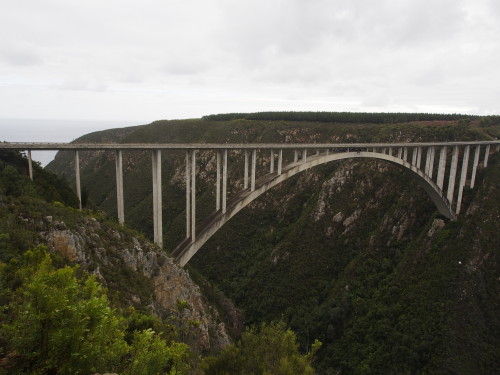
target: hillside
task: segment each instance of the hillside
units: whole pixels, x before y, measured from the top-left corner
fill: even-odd
[[[318,354],[317,369],[320,374],[446,373],[493,374],[499,366],[498,268],[500,193],[499,160],[496,154],[487,170],[479,172],[477,189],[465,192],[465,216],[454,223],[441,218],[423,190],[414,184],[406,172],[382,162],[346,161],[318,167],[289,180],[263,196],[236,216],[202,248],[189,265],[213,282],[244,311],[247,322],[251,324],[283,318],[296,332],[304,350],[317,338],[324,343]],[[490,139],[499,135],[498,125],[485,126],[483,119],[444,119],[398,123],[354,123],[240,119],[208,120],[161,121],[137,128],[118,141],[125,142],[392,142],[469,140]],[[150,156],[146,153],[124,153],[126,212],[126,222],[148,235],[152,233]],[[183,162],[182,155],[164,152],[164,227],[167,252],[183,237],[184,209]],[[95,152],[82,155],[82,185],[87,187],[90,201],[114,217],[114,162],[112,153]],[[200,172],[197,197],[200,218],[214,209],[212,153],[199,154]],[[241,158],[229,166],[229,191],[234,193],[242,184]],[[71,159],[61,153],[49,167],[59,173],[71,174]],[[268,168],[262,154],[259,163],[261,172]]]
[[[242,330],[239,314],[228,301],[220,298],[219,303],[225,306],[225,319],[235,325],[227,328],[218,311],[204,296],[198,285],[191,280],[189,273],[175,265],[171,259],[137,232],[120,226],[103,215],[92,212],[78,212],[69,205],[77,206],[77,198],[65,182],[52,173],[45,171],[35,164],[35,179],[32,183],[26,175],[26,161],[13,152],[0,152],[0,261],[7,262],[26,251],[42,245],[51,253],[59,256],[65,264],[77,264],[81,270],[95,276],[97,281],[107,288],[112,304],[123,310],[131,309],[155,316],[175,327],[180,339],[189,344],[191,350],[200,353],[215,353],[230,343],[229,332]],[[61,191],[55,195],[55,188]]]

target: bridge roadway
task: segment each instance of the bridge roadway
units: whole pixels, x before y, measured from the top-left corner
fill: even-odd
[[[380,143],[298,144],[287,143],[259,144],[224,144],[202,143],[190,144],[132,143],[125,144],[109,143],[46,143],[30,142],[16,143],[0,142],[0,150],[27,150],[29,177],[33,179],[31,150],[75,151],[75,183],[81,209],[81,201],[79,151],[109,150],[115,153],[117,204],[117,215],[120,223],[124,224],[124,203],[122,155],[123,151],[151,150],[152,154],[154,240],[159,246],[163,246],[163,229],[162,218],[163,214],[161,176],[161,150],[184,150],[186,154],[185,184],[186,188],[186,237],[172,252],[179,264],[185,265],[211,236],[242,209],[266,191],[296,174],[318,165],[338,160],[356,158],[371,158],[385,161],[411,171],[411,175],[420,183],[435,204],[440,213],[452,220],[456,220],[461,210],[463,190],[467,183],[473,189],[478,167],[487,168],[490,153],[500,151],[500,140],[491,141],[458,142]],[[216,152],[216,198],[215,211],[196,225],[196,152],[202,150]],[[227,167],[229,150],[240,150],[244,155],[244,188],[227,200]],[[268,156],[259,156],[268,159],[269,173],[257,178],[256,173],[257,151],[269,151]],[[293,162],[283,165],[283,150],[293,151]],[[458,180],[458,194],[455,189],[460,158],[461,170]],[[450,163],[447,159],[451,153]],[[448,176],[447,184],[444,176]],[[308,155],[309,151],[315,152]]]
[[[250,149],[306,149],[349,148],[386,148],[391,147],[395,148],[400,147],[461,146],[470,145],[485,145],[500,144],[500,140],[493,141],[431,142],[401,143],[315,143],[309,144],[303,143],[299,144],[289,143],[233,143],[229,144],[219,143],[118,143],[66,143],[44,142],[0,142],[0,149],[23,150],[85,150],[155,150],[159,149],[164,150],[197,150]]]

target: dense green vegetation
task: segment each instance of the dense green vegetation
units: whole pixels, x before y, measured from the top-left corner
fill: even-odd
[[[39,167],[35,181],[30,181],[25,172],[26,160],[15,152],[3,156],[0,169],[0,281],[0,374],[84,374],[114,372],[126,375],[219,373],[223,374],[242,373],[264,374],[269,372],[282,374],[311,373],[312,352],[304,356],[299,353],[295,335],[282,323],[263,325],[261,329],[249,330],[237,345],[204,360],[181,341],[188,332],[183,332],[172,325],[171,318],[160,318],[124,305],[123,300],[130,293],[142,296],[144,304],[151,303],[147,283],[140,274],[132,272],[123,265],[113,270],[111,290],[103,288],[95,279],[57,254],[50,254],[39,243],[43,242],[43,220],[48,218],[65,230],[84,225],[88,213],[102,220],[99,233],[100,245],[112,248],[118,244],[108,239],[109,227],[124,240],[137,233],[105,220],[99,213],[79,212],[57,201],[53,202],[55,196],[66,202],[74,202],[74,195],[65,181]],[[276,372],[273,364],[261,366],[275,349],[275,343],[282,343],[281,351],[272,357],[279,363]],[[68,192],[67,196],[53,194],[55,188]],[[189,308],[184,301],[178,301],[178,310]],[[247,358],[252,358],[254,367],[251,373]],[[227,351],[233,354],[227,359]],[[108,272],[103,266],[101,273]]]
[[[304,356],[299,354],[295,334],[287,328],[284,322],[280,321],[269,324],[262,324],[259,329],[248,329],[236,344],[227,346],[217,357],[210,357],[205,359],[201,366],[206,375],[236,375],[259,374],[296,374],[311,375],[315,373],[311,365],[312,360],[321,343],[317,341],[313,344],[311,352]]]
[[[413,113],[376,113],[334,112],[258,112],[256,113],[238,113],[216,114],[203,116],[203,120],[222,121],[226,121],[238,119],[255,120],[280,121],[307,121],[318,122],[341,123],[371,123],[382,124],[412,122],[431,121],[450,121],[466,119],[477,117],[468,115],[454,114]]]
[[[266,194],[234,218],[215,235],[192,260],[190,265],[207,278],[244,310],[248,324],[259,324],[283,318],[296,334],[302,352],[307,352],[316,338],[324,343],[317,353],[316,369],[319,374],[458,373],[493,374],[499,366],[496,348],[500,346],[498,287],[495,277],[498,273],[499,168],[497,157],[492,157],[488,170],[480,170],[475,191],[465,189],[463,215],[458,223],[452,223],[441,218],[423,190],[415,186],[408,173],[380,162],[348,161],[321,166],[287,181]],[[274,121],[267,119],[254,120],[238,116],[230,120],[208,117],[203,120],[160,121],[136,129],[119,140],[123,142],[391,142],[477,140],[498,137],[496,121],[468,116],[421,122],[412,117],[408,123],[401,120],[358,120],[364,123],[310,121],[305,118]],[[128,168],[125,173],[126,221],[146,233],[151,233],[151,197],[150,154],[132,153],[125,157]],[[167,251],[184,237],[183,154],[164,152],[163,159],[165,205],[164,226]],[[103,153],[90,156],[82,173],[86,186],[94,185],[88,195],[101,208],[114,215],[113,157]],[[197,181],[197,211],[200,219],[214,209],[214,173],[212,169]],[[230,160],[230,195],[242,187],[242,156],[234,154]],[[61,154],[52,166],[56,171],[70,173]],[[199,153],[200,171],[208,167],[213,154]],[[268,169],[266,155],[260,154],[258,174]]]
[[[69,206],[77,208],[78,204],[78,199],[73,191],[66,181],[52,172],[43,170],[38,162],[33,162],[33,174],[36,179],[36,183],[34,183],[28,178],[28,160],[20,156],[18,152],[10,151],[0,150],[0,194],[16,196],[24,195],[39,198],[48,201],[57,201]]]
[[[59,268],[54,267],[50,257],[42,247],[27,252],[21,257],[12,259],[8,264],[2,266],[0,275],[2,304],[4,308],[0,317],[0,333],[2,340],[2,352],[6,355],[2,368],[9,374],[83,374],[117,371],[124,374],[178,374],[187,373],[188,367],[186,359],[188,349],[185,344],[165,341],[150,328],[140,331],[136,330],[129,334],[129,343],[125,339],[126,333],[130,330],[125,319],[112,309],[102,287],[92,277],[76,279],[76,268],[67,267]]]
[[[188,345],[165,339],[162,335],[162,323],[150,316],[134,313],[125,317],[117,310],[111,307],[104,290],[92,277],[77,277],[77,267],[56,268],[50,255],[42,248],[36,248],[14,258],[7,264],[0,264],[0,298],[3,307],[0,313],[0,354],[5,355],[0,364],[0,374],[86,374],[98,372],[118,372],[125,375],[187,374],[195,372],[201,374],[284,374],[314,374],[311,364],[314,353],[320,345],[319,341],[313,345],[313,351],[305,356],[299,354],[295,336],[282,322],[262,326],[257,330],[247,330],[236,345],[230,345],[217,356],[204,359],[199,365],[189,360]],[[156,333],[151,327],[160,328]]]

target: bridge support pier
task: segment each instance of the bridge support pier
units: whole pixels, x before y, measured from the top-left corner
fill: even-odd
[[[161,169],[161,150],[152,150],[152,168],[153,190],[153,219],[154,241],[158,246],[162,247],[163,243],[163,237],[162,214],[162,192]]]
[[[255,189],[256,171],[256,149],[253,149],[252,151],[252,155],[251,174],[251,191],[254,191]]]
[[[28,153],[28,165],[29,177],[32,182],[33,180],[33,176],[32,159],[31,150],[28,150],[27,155]]]
[[[422,147],[417,147],[417,158],[416,165],[417,169],[420,169],[422,156]]]
[[[191,151],[186,151],[185,170],[185,177],[186,199],[186,210],[185,208],[186,216],[186,238],[189,238],[191,235],[191,216],[190,218],[191,210],[191,185],[190,181],[191,173],[191,163],[190,156]],[[219,169],[219,160],[217,162],[217,185],[219,180],[218,176],[220,175]],[[220,204],[218,196],[217,198],[217,205]],[[219,154],[217,152],[217,158],[219,159]]]
[[[245,150],[244,153],[244,189],[247,189],[248,187],[248,183],[249,177],[248,179],[249,171],[249,166],[248,168],[249,160],[249,154],[248,150]]]
[[[79,209],[82,210],[81,188],[80,181],[80,176],[79,157],[79,151],[75,149],[75,169],[76,189],[77,195],[79,202]]]
[[[429,175],[430,164],[430,160],[431,148],[429,148],[431,147],[427,148],[427,152],[425,160],[425,168],[424,173],[427,175]]]
[[[411,164],[412,166],[416,166],[417,162],[417,157],[418,149],[415,147],[413,147],[412,152],[412,160]]]
[[[117,214],[119,223],[123,225],[124,223],[124,200],[123,179],[123,175],[122,150],[115,150],[115,160],[116,178],[117,200]]]
[[[219,211],[221,207],[220,185],[221,173],[221,151],[217,149],[216,154],[216,211]]]
[[[447,150],[447,146],[443,146],[441,149],[440,154],[438,169],[437,182],[438,187],[442,190],[443,189],[444,177],[445,170],[446,164]]]
[[[486,168],[488,163],[488,161],[490,150],[490,145],[486,145],[485,150],[484,161],[484,165],[483,163],[484,168]]]
[[[222,213],[226,213],[227,205],[227,167],[228,151],[226,148],[223,152],[222,175],[223,180],[222,181]]]
[[[282,171],[283,153],[283,151],[281,148],[278,153],[278,167],[277,174],[280,175],[281,175]]]
[[[191,153],[191,216],[191,239],[193,243],[196,238],[196,150],[192,150]]]
[[[435,156],[435,152],[436,150],[434,146],[431,146],[430,149],[430,157],[428,175],[431,180],[433,178],[434,164]]]
[[[458,160],[458,152],[459,154],[458,146],[454,146],[453,149],[452,154],[452,158],[451,162],[449,180],[447,194],[447,198],[451,206],[453,204],[454,190],[456,180],[456,176]]]
[[[476,173],[477,171],[477,167],[479,163],[480,147],[480,145],[477,145],[475,149],[475,153],[473,163],[471,179],[470,186],[471,189],[474,188],[475,182]]]
[[[270,152],[270,173],[274,173],[274,150],[271,149]]]
[[[470,146],[466,145],[464,151],[462,164],[462,168],[460,178],[459,188],[457,201],[456,208],[456,212],[457,216],[460,213],[463,190],[466,181],[468,165],[469,160]]]

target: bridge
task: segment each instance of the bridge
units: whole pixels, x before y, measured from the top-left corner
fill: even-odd
[[[154,243],[163,246],[162,164],[161,160],[162,150],[185,150],[186,232],[184,240],[174,248],[173,255],[182,267],[192,258],[205,242],[230,219],[263,193],[296,174],[319,165],[338,160],[363,158],[383,160],[407,170],[425,190],[441,214],[452,220],[456,220],[461,211],[463,190],[467,183],[472,190],[474,186],[478,167],[486,168],[491,153],[500,151],[500,140],[494,141],[414,143],[296,144],[159,144],[35,143],[0,143],[0,149],[27,151],[29,176],[33,179],[31,150],[63,150],[74,151],[75,163],[76,192],[81,204],[81,194],[79,156],[79,151],[111,151],[115,153],[117,204],[117,215],[119,223],[124,224],[124,197],[122,156],[123,152],[137,150],[150,150],[152,155],[153,219]],[[216,161],[215,210],[197,226],[196,222],[196,200],[197,152],[201,151],[215,152]],[[244,154],[243,189],[228,199],[228,157],[238,157]],[[257,177],[257,157],[268,159],[269,172]]]

